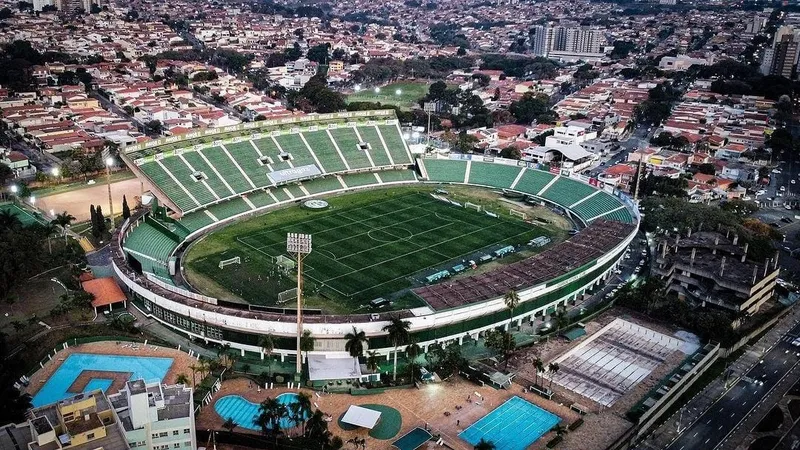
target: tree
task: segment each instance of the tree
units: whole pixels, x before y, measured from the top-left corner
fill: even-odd
[[[196,381],[196,372],[199,371],[199,365],[193,364],[192,364],[187,367],[192,371],[192,388],[194,388]]]
[[[264,435],[275,435],[277,445],[277,435],[280,429],[280,420],[287,415],[287,407],[275,399],[270,397],[269,397],[259,405],[258,414],[253,421],[261,430]]]
[[[13,16],[13,12],[7,7],[3,7],[5,8],[0,9],[0,20],[3,20],[11,18]]]
[[[513,321],[513,317],[514,309],[519,305],[520,301],[519,295],[516,291],[512,289],[505,294],[504,298],[504,302],[510,313],[509,324]]]
[[[95,209],[97,220],[99,235],[102,236],[107,230],[106,224],[105,222],[105,218],[102,211],[102,208],[99,204]]]
[[[554,375],[560,370],[560,367],[558,363],[552,362],[548,364],[548,371],[550,374],[549,386],[548,389],[552,390],[552,384]]]
[[[270,333],[261,337],[259,341],[259,346],[267,358],[267,362],[269,373],[270,379],[272,376],[271,366],[272,364],[272,354],[274,350],[274,338]]]
[[[366,368],[370,371],[374,373],[378,371],[379,367],[379,355],[374,351],[368,351],[366,361]]]
[[[90,207],[90,211],[91,231],[92,235],[97,239],[101,236],[100,226],[98,222],[97,211],[93,203]]]
[[[496,446],[492,441],[488,441],[483,438],[481,438],[479,442],[474,446],[474,450],[495,450]]]
[[[353,327],[353,331],[345,335],[345,350],[348,351],[350,356],[354,358],[354,372],[357,368],[359,357],[363,356],[364,351],[367,339],[364,331],[360,331]]]
[[[715,168],[714,164],[708,163],[704,163],[699,166],[698,171],[699,173],[709,175],[714,175],[716,171],[716,166]]]
[[[521,159],[522,155],[519,149],[513,146],[509,146],[504,148],[498,153],[501,158],[513,159],[517,160]]]
[[[185,385],[190,383],[188,377],[185,373],[181,373],[177,375],[176,380],[176,384],[181,384]]]
[[[70,214],[66,210],[64,212],[57,214],[51,222],[51,224],[61,227],[63,236],[66,237],[66,230],[76,218]]]
[[[230,433],[232,433],[235,428],[239,426],[238,425],[232,417],[228,417],[222,425],[222,427],[228,431]]]
[[[413,382],[415,376],[415,371],[417,364],[416,360],[423,352],[422,348],[416,343],[412,342],[407,346],[405,350],[406,356],[409,366],[410,376]]]
[[[158,120],[151,120],[145,124],[145,127],[152,133],[158,135],[162,134],[163,130],[163,124]]]
[[[397,317],[391,319],[389,324],[383,327],[383,331],[388,333],[388,337],[394,348],[393,379],[393,381],[396,381],[397,375],[397,359],[398,347],[407,343],[410,336],[409,332],[410,326],[410,321],[404,321]]]
[[[503,330],[492,330],[487,333],[486,342],[486,346],[502,354],[505,362],[506,369],[507,367],[511,356],[516,347],[515,339],[513,335]]]
[[[0,163],[0,184],[5,185],[7,181],[11,180],[15,176],[13,171],[7,164]]]
[[[131,216],[129,207],[125,195],[123,195],[122,210],[122,214],[123,220],[127,220]]]
[[[314,350],[315,340],[310,330],[304,330],[301,336],[300,341],[300,348],[301,352],[305,352],[306,360],[308,362],[308,352],[312,351]]]
[[[522,124],[530,124],[536,121],[540,123],[551,123],[556,119],[557,115],[549,108],[549,99],[545,96],[528,92],[518,101],[513,101],[509,107],[509,111],[516,118],[516,122]]]
[[[329,52],[330,44],[326,43],[323,43],[310,48],[307,53],[306,58],[310,60],[310,61],[314,61],[320,64],[327,64],[329,57]]]

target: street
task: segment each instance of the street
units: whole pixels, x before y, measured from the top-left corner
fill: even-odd
[[[709,407],[697,420],[686,428],[667,448],[673,450],[706,449],[710,450],[718,447],[750,413],[757,405],[776,385],[784,377],[799,363],[798,348],[791,345],[791,341],[800,334],[800,324],[797,324],[763,355],[762,360],[752,368],[716,402]]]

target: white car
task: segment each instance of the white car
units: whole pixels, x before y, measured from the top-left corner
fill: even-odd
[[[773,169],[772,172],[774,174],[780,174],[781,172],[780,170],[776,168],[777,169]]]
[[[796,180],[793,179],[789,182],[792,184],[796,184]]]
[[[755,195],[758,196],[760,196],[766,194],[766,190],[762,190],[764,189],[757,191]]]
[[[781,186],[780,189],[781,192],[785,192],[786,191],[786,187],[785,186]]]

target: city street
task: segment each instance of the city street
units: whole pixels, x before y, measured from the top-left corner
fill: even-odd
[[[791,345],[791,341],[800,335],[800,324],[797,324],[763,355],[761,360],[751,369],[715,403],[681,433],[678,438],[667,447],[669,450],[710,449],[717,448],[727,437],[750,413],[757,405],[775,386],[785,376],[800,363],[798,356],[798,348]]]

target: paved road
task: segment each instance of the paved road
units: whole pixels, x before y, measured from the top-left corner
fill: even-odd
[[[761,362],[757,364],[714,404],[706,411],[674,441],[667,448],[668,450],[713,449],[717,448],[738,425],[775,386],[800,360],[797,355],[797,348],[789,344],[795,337],[800,336],[800,324],[797,324],[763,356]]]

